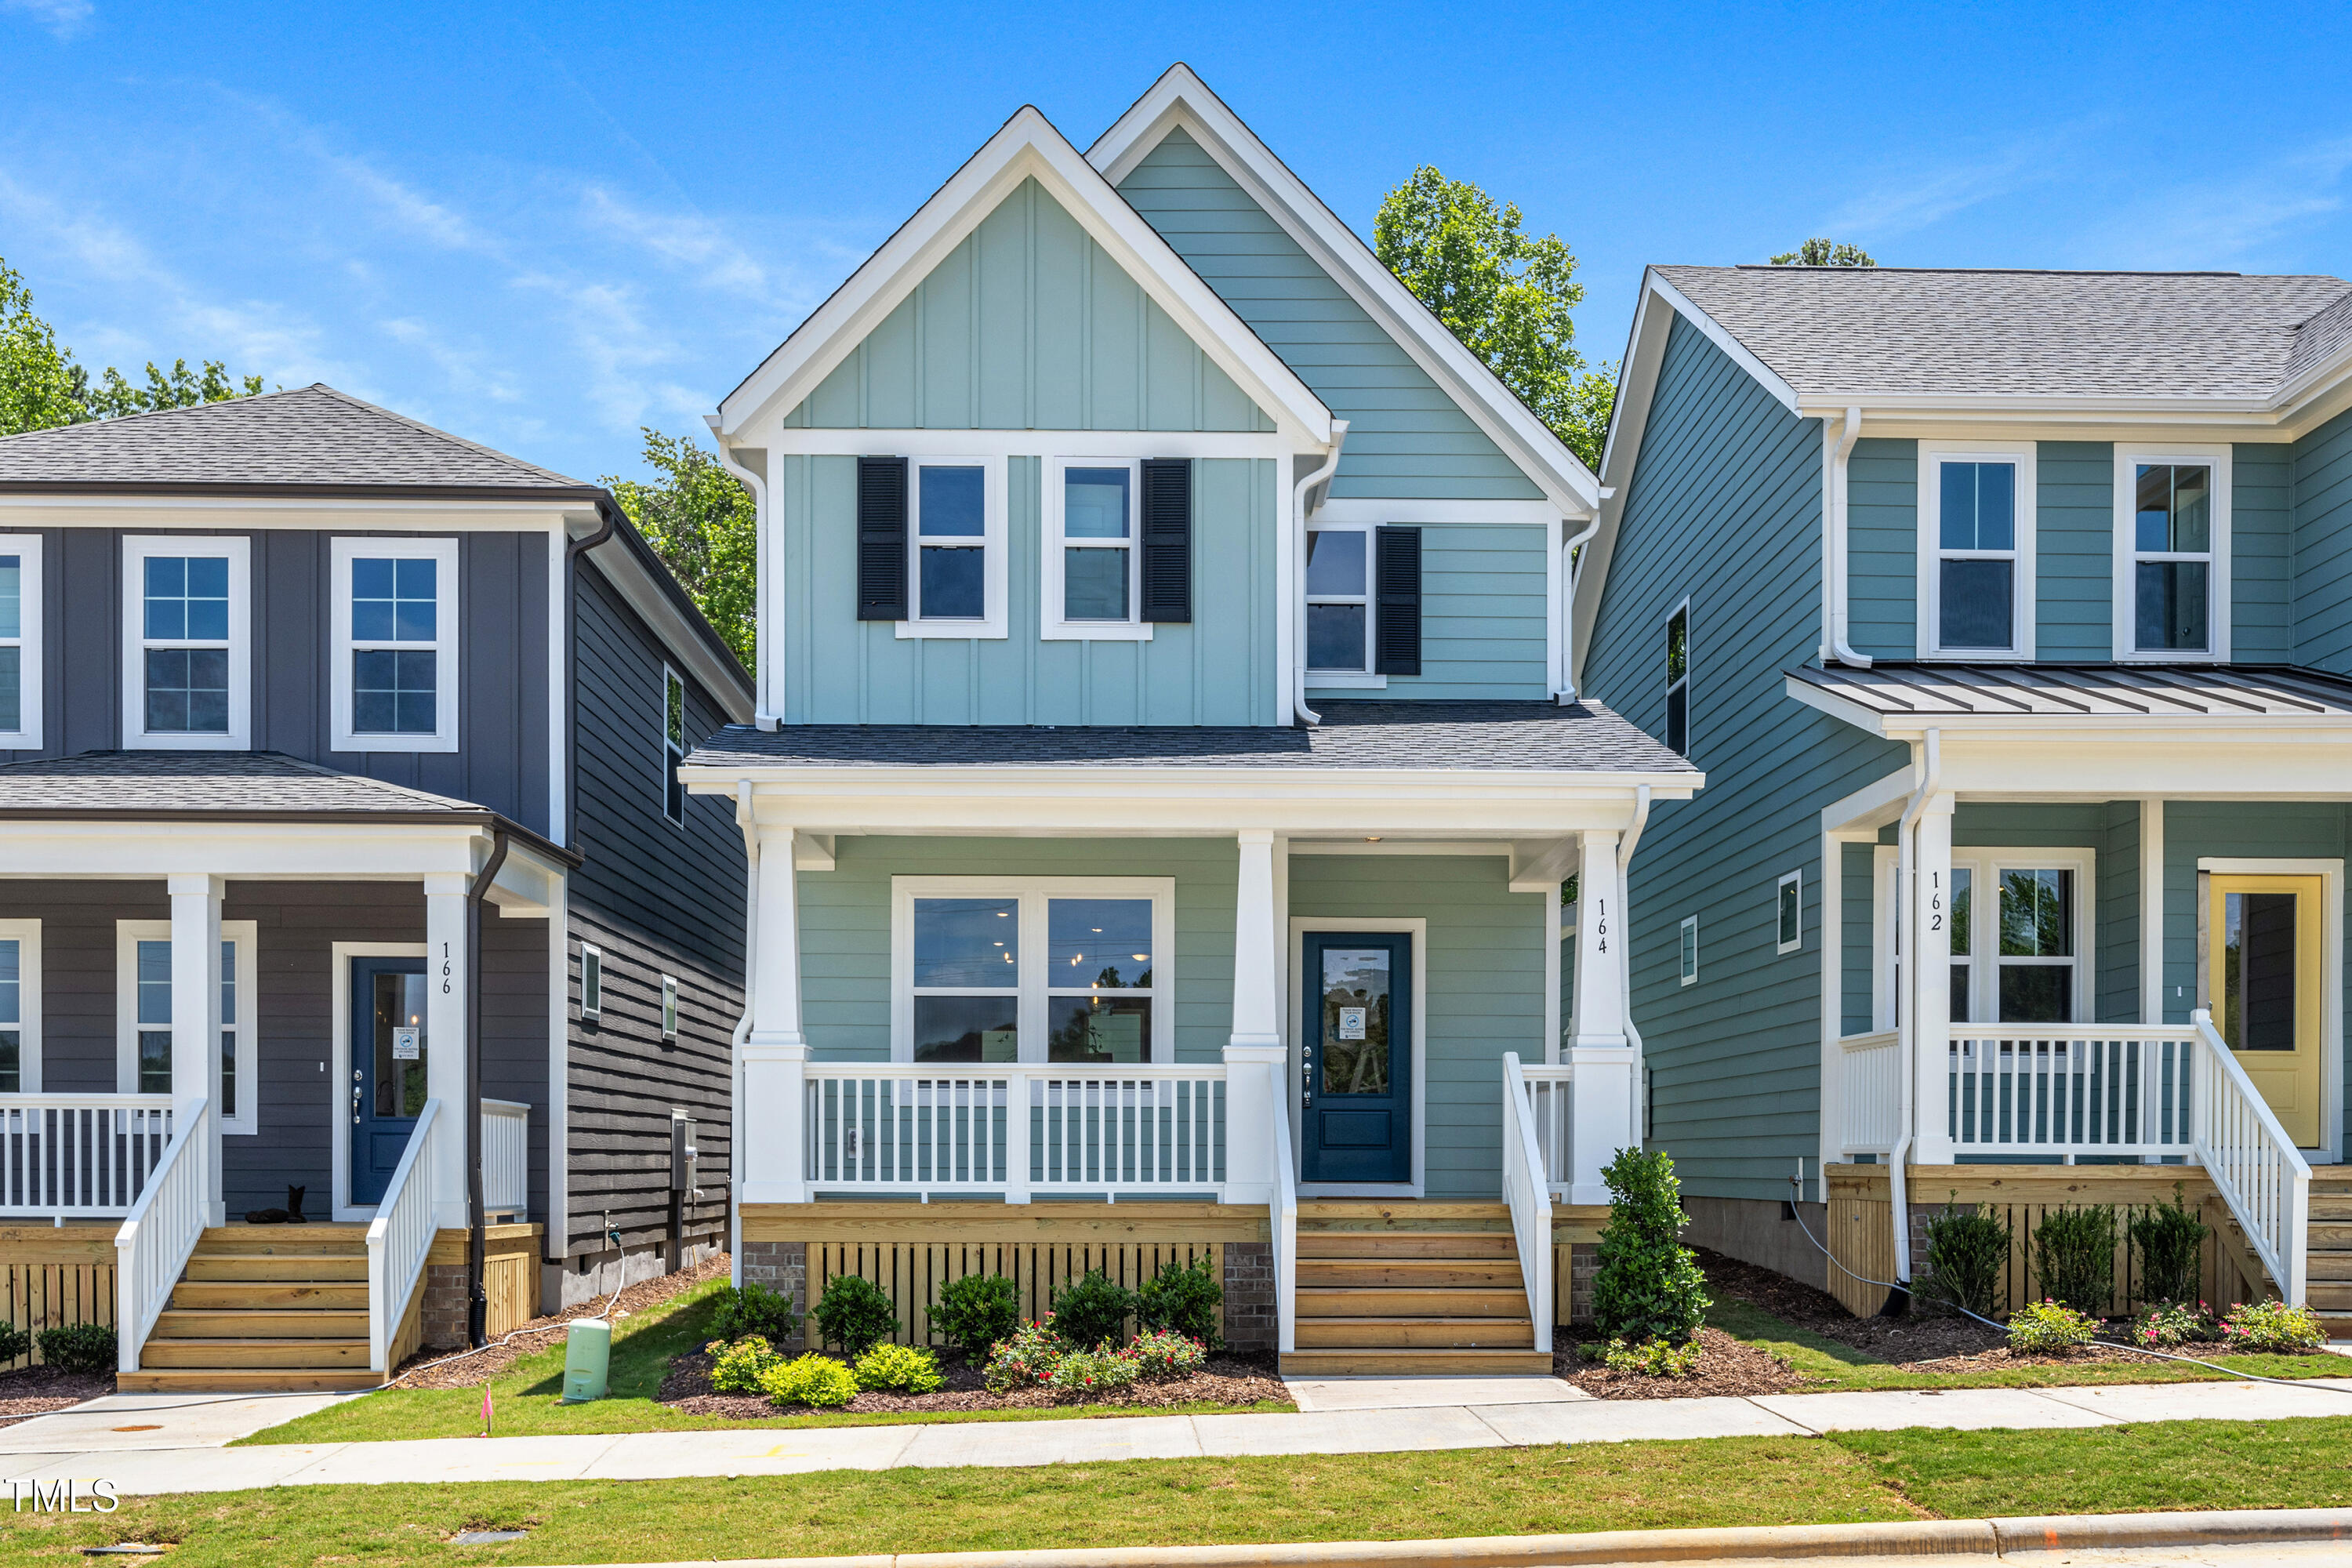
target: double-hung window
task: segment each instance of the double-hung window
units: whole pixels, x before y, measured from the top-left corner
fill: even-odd
[[[146,1094],[210,1091],[205,1081],[184,1085],[176,1082],[179,1062],[173,1026],[173,946],[169,921],[118,921],[118,1090]],[[214,1047],[220,1054],[221,1085],[218,1110],[224,1133],[250,1134],[257,1131],[257,1026],[256,1021],[257,922],[223,921],[220,962],[220,1034]]]
[[[2117,447],[2116,468],[2116,593],[2115,656],[2120,659],[2203,659],[2229,658],[2230,500],[2231,465],[2229,448]]]
[[[1689,603],[1685,599],[1671,615],[1665,627],[1664,670],[1666,682],[1664,744],[1678,754],[1689,754],[1689,697],[1690,679]]]
[[[449,752],[458,749],[457,540],[340,538],[331,542],[332,749],[350,752]]]
[[[37,1092],[41,1089],[41,1052],[39,1036],[41,1004],[40,921],[37,920],[0,920],[0,1093]]]
[[[687,791],[679,772],[685,761],[688,724],[684,681],[673,668],[664,666],[664,704],[662,758],[662,784],[665,815],[676,825],[685,825]]]
[[[894,878],[894,1058],[906,1062],[1134,1064],[1173,1060],[1172,949],[1173,883],[1162,879]]]
[[[1141,616],[1141,460],[1089,458],[1050,460],[1045,466],[1042,636],[1047,639],[1149,640],[1153,626]]]
[[[906,505],[909,588],[907,619],[898,623],[898,635],[909,637],[1003,637],[1006,635],[1006,458],[1000,457],[916,457],[908,459]]]
[[[1970,443],[1919,443],[1919,588],[1921,650],[1930,657],[1982,659],[2031,658],[2033,651],[2034,504],[2035,469],[2033,448],[1991,448]]]
[[[123,539],[123,744],[133,749],[240,749],[250,744],[250,685],[249,541],[242,537],[132,536]]]
[[[42,644],[42,538],[38,535],[0,535],[0,751],[41,749],[42,743],[41,662]]]
[[[2095,885],[2095,853],[2088,849],[1969,848],[1956,857],[1949,869],[1948,935],[1924,934],[1928,951],[1943,944],[1948,962],[1948,1017],[1956,1026],[1975,1023],[2062,1024],[2086,1018],[2092,994],[2090,912],[2082,889]],[[1881,847],[1878,858],[1877,920],[1881,934],[1877,1016],[1881,1027],[1895,1027],[1901,1020],[1900,902],[1894,848]]]
[[[1375,560],[1370,526],[1334,524],[1309,530],[1306,580],[1307,667],[1312,683],[1328,686],[1386,686],[1385,678],[1372,673],[1370,643],[1373,616]]]

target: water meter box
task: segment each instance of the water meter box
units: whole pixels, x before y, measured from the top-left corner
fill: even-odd
[[[610,1323],[600,1320],[582,1320],[571,1323],[567,1336],[566,1357],[562,1402],[567,1404],[594,1401],[606,1396],[612,1330]]]

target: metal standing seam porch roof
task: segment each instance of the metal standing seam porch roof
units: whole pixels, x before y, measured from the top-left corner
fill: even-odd
[[[2305,668],[2284,665],[2171,664],[2168,665],[1877,662],[1866,668],[1803,667],[1784,671],[1790,695],[1816,706],[1856,711],[1884,730],[1890,720],[1906,729],[1917,724],[1953,721],[1967,728],[2087,726],[2103,730],[2145,724],[2318,723],[2352,726],[2352,680]]]

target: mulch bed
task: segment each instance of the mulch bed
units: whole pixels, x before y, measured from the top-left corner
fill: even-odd
[[[1703,1351],[1696,1372],[1689,1377],[1675,1378],[1611,1372],[1598,1362],[1582,1358],[1583,1348],[1602,1342],[1587,1324],[1555,1331],[1553,1374],[1600,1398],[1623,1400],[1675,1399],[1715,1395],[1737,1396],[1790,1392],[1801,1388],[1805,1381],[1778,1356],[1746,1343],[1713,1327],[1702,1326],[1697,1333]]]
[[[0,1427],[115,1393],[115,1380],[112,1374],[73,1373],[38,1365],[0,1374]]]
[[[520,1359],[543,1350],[574,1321],[602,1315],[607,1297],[600,1296],[551,1316],[536,1319],[500,1342],[458,1360],[446,1360],[455,1352],[445,1350],[424,1351],[402,1364],[404,1368],[391,1380],[391,1385],[418,1389],[478,1387],[509,1368]],[[615,1324],[635,1312],[647,1310],[703,1282],[730,1274],[730,1257],[720,1253],[690,1268],[624,1287],[612,1310]]]
[[[953,1352],[940,1352],[938,1361],[947,1386],[931,1394],[913,1395],[868,1391],[832,1411],[865,1415],[1012,1410],[1093,1404],[1108,1414],[1202,1403],[1247,1405],[1271,1401],[1288,1406],[1292,1399],[1277,1375],[1272,1354],[1227,1352],[1210,1355],[1202,1371],[1185,1378],[1138,1384],[1108,1394],[1089,1395],[1034,1388],[1001,1394],[986,1391],[979,1369]],[[761,1395],[714,1393],[709,1382],[714,1358],[699,1352],[674,1358],[656,1398],[660,1403],[685,1413],[755,1421],[813,1412],[806,1406],[777,1406]]]

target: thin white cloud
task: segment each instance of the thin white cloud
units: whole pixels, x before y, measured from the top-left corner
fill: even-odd
[[[630,205],[603,186],[591,185],[583,194],[583,210],[591,224],[634,241],[658,257],[692,272],[706,286],[765,300],[771,291],[768,270],[716,226],[698,215],[654,213]]]
[[[1864,235],[1877,239],[1918,231],[1970,208],[2056,176],[2082,127],[2060,127],[1975,156],[1885,173],[1872,186],[1851,196],[1827,218],[1824,231],[1842,240]]]
[[[2231,179],[2180,184],[2148,191],[2081,236],[2072,247],[2081,256],[2102,262],[2152,268],[2210,267],[2249,260],[2294,233],[2345,211],[2352,191],[2352,135],[2313,143]]]
[[[27,16],[60,40],[68,40],[79,35],[89,25],[94,14],[92,0],[0,0],[0,11]]]

